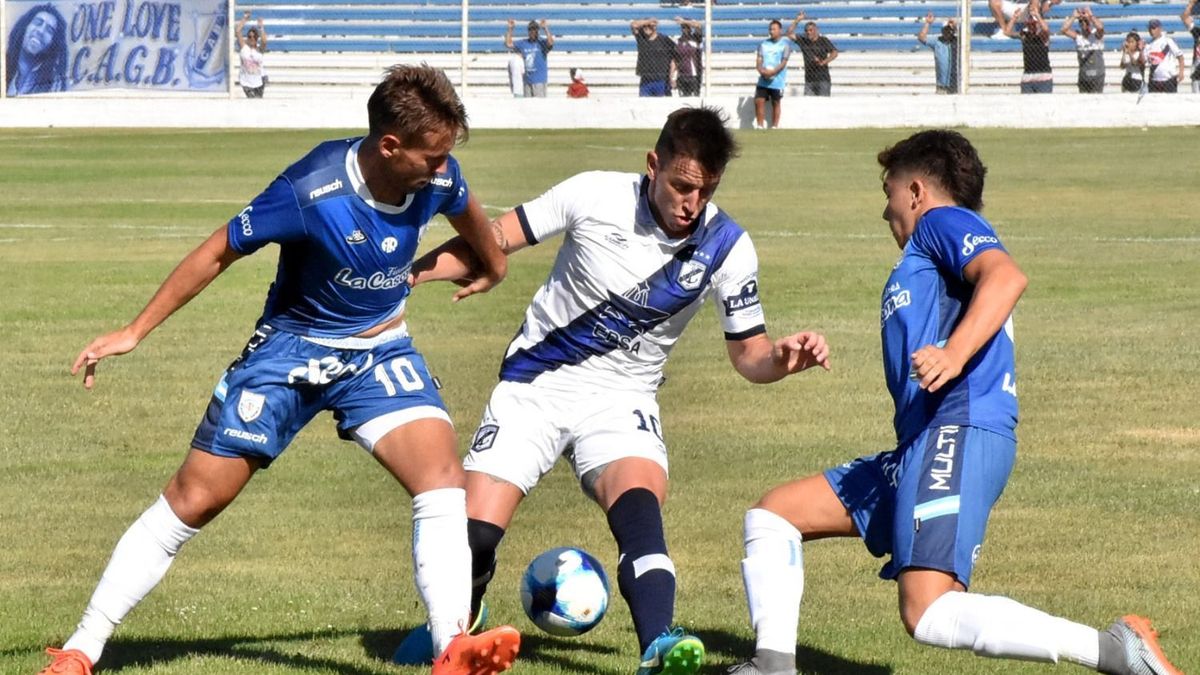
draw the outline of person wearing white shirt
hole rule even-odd
[[[1148,88],[1149,93],[1175,93],[1185,74],[1184,54],[1175,41],[1165,34],[1160,19],[1151,19],[1147,25],[1152,40],[1145,46],[1145,59],[1150,69]]]

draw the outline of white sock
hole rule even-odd
[[[757,508],[747,511],[744,522],[744,536],[746,556],[741,563],[751,622],[756,634],[756,650],[769,650],[790,654],[795,654],[800,603],[802,598],[804,582],[802,551],[802,536],[788,521],[765,509]]]
[[[116,627],[133,608],[161,581],[181,547],[200,530],[184,525],[171,509],[165,498],[160,495],[159,499],[132,524],[118,542],[99,583],[90,600],[76,631],[64,645],[64,649],[76,649],[82,651],[95,664],[101,656],[104,646]]]
[[[460,488],[445,488],[427,491],[414,497],[412,502],[413,534],[412,551],[416,586],[427,608],[435,656],[442,653],[452,638],[467,629],[471,592],[471,553],[468,545],[465,490]]]
[[[1099,658],[1099,634],[1096,629],[1053,616],[1005,597],[956,592],[949,592],[940,597],[927,609],[917,625],[914,638],[922,644],[954,649],[970,649],[977,655],[998,658],[1005,658],[1057,663],[1060,658],[1095,669]]]

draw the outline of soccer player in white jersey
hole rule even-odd
[[[457,297],[488,290],[502,279],[508,267],[481,206],[469,191],[450,150],[468,132],[465,110],[444,73],[425,66],[394,66],[368,100],[369,132],[365,137],[324,142],[287,169],[238,214],[182,260],[139,315],[127,327],[95,338],[77,357],[71,372],[84,368],[84,386],[92,388],[98,361],[132,351],[149,333],[240,258],[272,242],[280,245],[278,270],[262,314],[245,349],[221,377],[183,463],[158,499],[122,536],[76,630],[43,673],[89,675],[115,627],[161,580],[182,546],[232,502],[254,474],[275,459],[303,426],[322,410],[332,410],[342,437],[357,441],[413,495],[413,556],[417,588],[427,608],[437,659],[429,659],[436,675],[480,675],[507,670],[519,646],[519,634],[509,626],[478,636],[466,635],[471,583],[465,509],[465,477],[457,455],[455,433],[421,355],[413,347],[403,320],[409,270],[420,238],[433,214],[444,213],[481,262],[481,272]]]
[[[802,540],[860,536],[875,557],[891,556],[879,576],[898,581],[900,615],[907,632],[923,645],[970,650],[981,656],[1049,662],[1067,661],[1114,675],[1179,675],[1161,651],[1149,620],[1129,614],[1103,632],[1051,615],[1004,597],[967,592],[971,574],[979,555],[989,512],[1005,486],[1016,455],[1017,398],[1011,313],[1026,286],[1026,278],[1009,255],[991,225],[979,215],[986,171],[970,141],[954,131],[930,130],[913,135],[879,154],[887,203],[883,215],[903,253],[886,282],[882,298],[881,323],[885,376],[895,403],[896,449],[862,458],[770,490],[745,517],[745,552],[742,569],[757,647],[753,660],[728,669],[735,675],[794,675],[796,631],[804,582]]]
[[[509,253],[562,233],[564,239],[552,271],[528,308],[523,326],[508,348],[499,378],[463,466],[467,468],[469,533],[476,585],[472,608],[476,612],[495,565],[495,552],[520,502],[565,452],[586,492],[604,509],[619,549],[617,585],[629,605],[642,654],[638,673],[693,673],[699,667],[705,651],[700,640],[672,627],[676,574],[664,538],[660,508],[667,494],[667,452],[656,393],[668,353],[706,298],[711,297],[724,331],[729,358],[736,371],[752,382],[769,383],[817,365],[828,368],[828,349],[822,335],[804,331],[773,341],[767,337],[758,291],[757,256],[747,232],[710,201],[737,147],[720,112],[709,108],[685,108],[670,114],[647,161],[645,175],[597,171],[579,174],[498,218],[495,225],[502,248]],[[472,278],[460,242],[451,241],[414,265],[417,281]],[[396,659],[404,662],[404,644]]]

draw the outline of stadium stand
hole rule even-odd
[[[704,20],[704,6],[653,0],[546,2],[501,0],[471,0],[465,16],[459,0],[248,0],[237,4],[237,13],[248,10],[264,18],[270,37],[269,69],[272,96],[343,90],[371,86],[383,68],[397,62],[427,62],[444,68],[459,86],[464,72],[470,93],[504,95],[508,92],[504,35],[507,18],[517,19],[519,25],[531,19],[548,19],[557,44],[550,56],[550,96],[565,96],[569,67],[583,68],[593,94],[636,95],[638,79],[634,72],[636,51],[629,20],[655,16],[664,35],[679,36],[673,17]],[[786,27],[801,7],[842,52],[832,66],[835,93],[919,93],[933,90],[933,58],[915,39],[923,16],[932,11],[940,22],[959,13],[958,3],[941,0],[836,0],[789,5],[768,0],[720,1],[712,7],[712,54],[706,68],[713,94],[751,94],[754,82],[754,51],[771,19],[780,19]],[[981,91],[1016,91],[1021,71],[1020,41],[990,38],[997,28],[984,0],[972,0],[970,86]],[[1184,4],[1179,2],[1088,5],[1106,24],[1108,91],[1119,89],[1118,52],[1123,35],[1131,29],[1145,34],[1147,20],[1158,17],[1186,51],[1192,45],[1178,18]],[[1051,54],[1057,92],[1074,92],[1077,67],[1073,41],[1056,33],[1064,18],[1083,3],[1065,2],[1055,7],[1048,17],[1052,30]],[[789,77],[789,94],[799,93],[803,80],[802,63],[797,53]]]

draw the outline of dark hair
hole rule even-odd
[[[1125,37],[1126,41],[1131,38],[1135,40],[1140,40],[1141,38],[1140,34],[1135,30],[1131,30]]]
[[[781,21],[777,19],[774,19],[769,22],[769,27],[772,26],[779,26],[782,30],[782,25]]]
[[[708,173],[721,174],[730,160],[738,155],[739,148],[727,126],[728,117],[721,109],[712,107],[688,108],[677,109],[669,115],[656,143],[655,150],[661,164],[677,157],[686,157],[697,160]]]
[[[394,133],[407,143],[430,131],[452,130],[459,140],[465,141],[469,131],[466,111],[452,84],[444,72],[425,64],[417,65],[397,64],[386,71],[383,81],[375,88],[367,103],[370,135],[376,136],[386,133]]]
[[[982,211],[983,205],[982,197],[986,170],[975,149],[965,137],[953,130],[929,130],[919,132],[879,152],[877,159],[882,168],[884,177],[910,171],[926,175],[951,195],[957,204],[977,212]]]
[[[66,70],[68,58],[66,40],[67,22],[59,11],[50,3],[31,7],[12,27],[7,45],[6,88],[16,77],[26,31],[29,25],[40,12],[52,15],[57,20],[57,28],[49,45],[35,57],[34,67],[33,88],[18,94],[47,92],[66,88]]]

